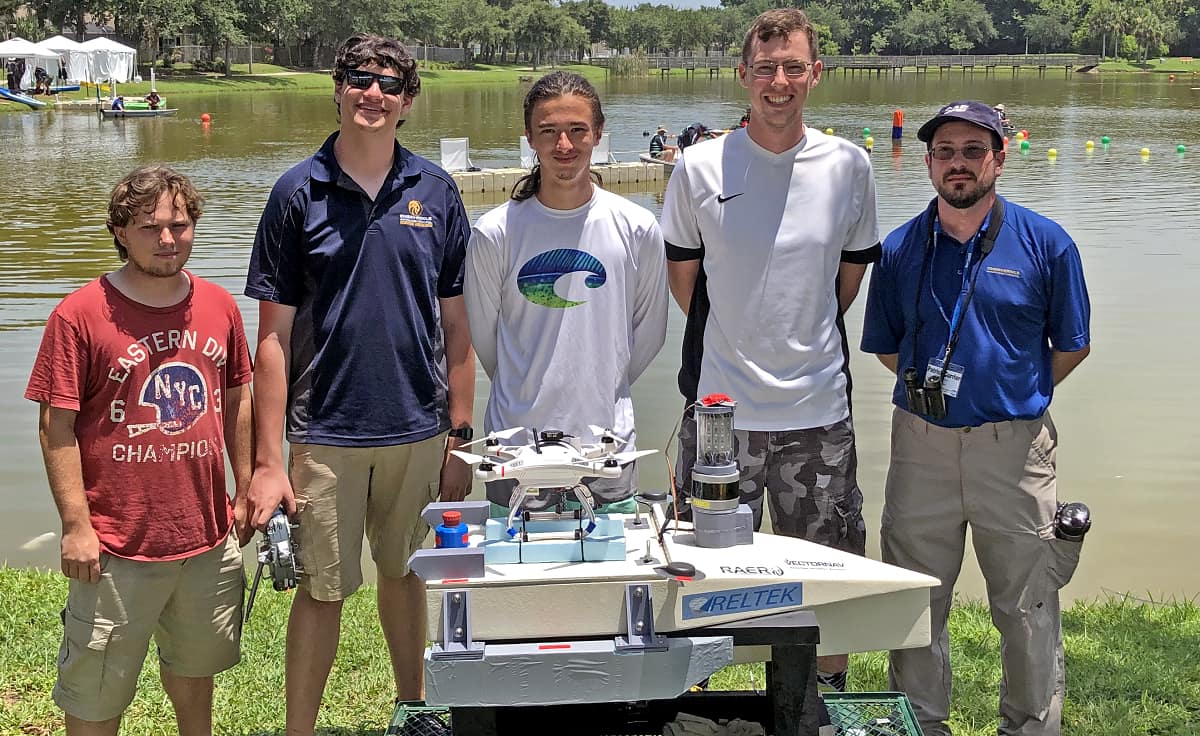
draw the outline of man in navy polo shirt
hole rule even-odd
[[[951,676],[946,622],[970,524],[975,553],[986,581],[992,618],[1001,636],[1000,734],[1059,734],[1064,682],[1058,589],[1068,581],[1079,559],[1080,543],[1055,538],[1057,433],[1047,411],[1054,388],[1088,355],[1090,308],[1078,250],[1069,235],[1055,222],[997,196],[994,187],[1004,162],[1001,121],[991,107],[978,102],[953,102],[917,132],[928,147],[925,164],[938,195],[924,212],[889,235],[871,279],[861,346],[899,376],[895,390],[890,463],[881,528],[883,561],[939,577],[943,584],[931,592],[932,644],[926,648],[892,651],[890,662],[891,687],[909,694],[926,736],[948,736]]]
[[[414,60],[398,41],[356,34],[339,48],[333,73],[340,126],[315,155],[289,170],[275,184],[258,228],[245,293],[261,302],[255,373],[256,463],[248,499],[250,523],[261,530],[281,501],[299,521],[298,542],[304,571],[289,620],[286,663],[287,733],[312,734],[321,697],[336,652],[343,600],[362,584],[360,558],[364,527],[377,569],[379,610],[401,700],[422,697],[421,659],[426,633],[424,587],[406,563],[428,530],[419,513],[432,500],[461,501],[469,487],[469,469],[447,452],[469,438],[475,373],[461,283],[469,223],[455,183],[444,171],[397,144],[395,134],[421,88]],[[282,453],[285,425],[292,456],[285,467]]]

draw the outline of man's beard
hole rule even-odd
[[[142,274],[153,277],[160,278],[170,278],[179,274],[183,269],[183,264],[177,261],[173,263],[155,266],[152,261],[148,266],[140,263],[130,255],[128,262],[135,270]]]
[[[976,176],[973,186],[957,190],[956,185],[939,184],[936,188],[940,197],[952,207],[958,209],[968,209],[983,199],[994,190],[995,179],[982,184]],[[962,172],[951,172],[957,174]]]

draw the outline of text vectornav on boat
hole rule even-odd
[[[683,596],[683,620],[797,606],[802,604],[802,583],[792,583],[738,588],[714,592],[692,594]]]

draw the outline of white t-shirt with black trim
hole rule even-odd
[[[689,148],[676,167],[667,187],[662,217],[662,229],[670,261],[702,259],[702,273],[689,315],[680,387],[688,395],[688,361],[698,362],[697,396],[721,391],[739,402],[734,421],[740,430],[779,431],[831,425],[849,416],[847,350],[839,313],[836,285],[840,262],[868,263],[879,258],[879,239],[874,179],[868,154],[848,141],[809,128],[798,145],[777,155],[755,144],[744,129]]]

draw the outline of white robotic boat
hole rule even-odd
[[[552,470],[578,478],[616,473],[630,457],[612,451],[616,444],[607,432],[598,445],[571,443],[560,433],[540,433],[531,446],[501,447],[493,435],[485,455],[462,454],[482,480],[516,476],[513,510],[508,519],[490,519],[488,502],[432,503],[423,516],[433,526],[453,521],[466,531],[455,547],[421,550],[410,559],[411,568],[426,582],[430,646],[425,655],[426,703],[452,708],[455,734],[504,733],[504,711],[515,711],[521,733],[536,732],[534,713],[583,705],[672,700],[726,665],[769,660],[767,691],[759,718],[775,735],[816,734],[815,655],[922,646],[929,644],[929,589],[939,584],[935,578],[793,538],[751,532],[750,510],[736,501],[736,467],[726,463],[698,465],[691,504],[694,522],[677,521],[666,494],[642,494],[637,515],[593,516],[583,486],[575,486],[584,510],[524,511],[520,500]]]

